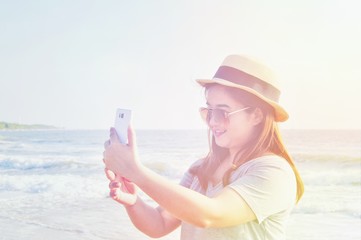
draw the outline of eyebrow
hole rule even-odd
[[[219,108],[225,108],[230,109],[230,106],[226,104],[217,104],[216,107]],[[210,105],[212,104],[209,104],[207,101],[206,104],[207,106],[211,106]]]

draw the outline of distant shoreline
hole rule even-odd
[[[0,130],[34,130],[51,129],[57,129],[57,127],[47,125],[39,124],[23,124],[4,122],[0,122]]]

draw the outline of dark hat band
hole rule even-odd
[[[275,102],[278,102],[280,95],[280,91],[276,88],[268,83],[263,81],[256,77],[244,72],[232,67],[226,66],[220,66],[215,75],[214,74],[214,78],[222,79],[231,82],[235,84],[242,85],[244,86],[252,89],[259,93],[265,97]]]

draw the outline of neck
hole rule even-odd
[[[234,160],[237,154],[239,157],[239,154],[243,154],[244,150],[237,148],[230,148],[229,151],[229,155],[230,159]]]
[[[229,164],[235,164],[233,163],[237,162],[236,156],[239,155],[237,156],[243,155],[241,154],[245,151],[243,150],[240,151],[239,149],[229,149],[229,156],[227,160],[231,163]]]

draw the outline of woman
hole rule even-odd
[[[117,201],[124,205],[131,220],[138,229],[151,237],[160,237],[169,233],[181,225],[181,239],[285,239],[285,223],[291,211],[303,194],[303,183],[295,166],[282,141],[277,123],[288,119],[288,114],[278,103],[280,94],[271,71],[259,62],[245,56],[231,55],[226,58],[216,73],[213,79],[197,80],[205,89],[206,107],[200,109],[201,115],[208,125],[210,138],[210,150],[207,156],[195,162],[183,177],[180,185],[174,184],[153,172],[140,163],[137,154],[135,136],[131,126],[128,131],[129,145],[119,144],[115,130],[111,129],[110,140],[105,143],[104,160],[106,167],[106,174],[110,181],[110,195]],[[136,195],[136,185],[160,205],[156,208],[149,206]]]

